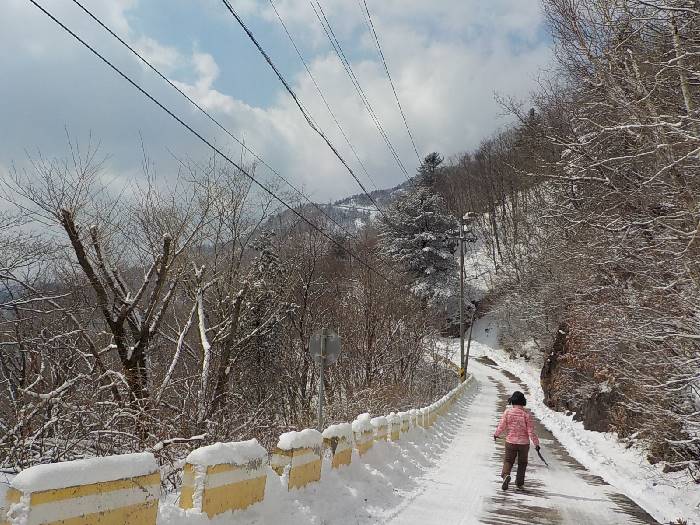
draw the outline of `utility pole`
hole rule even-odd
[[[460,381],[463,381],[465,377],[465,358],[464,335],[464,278],[465,274],[464,267],[464,243],[465,239],[464,234],[465,219],[461,216],[460,221],[459,243],[460,257],[460,288],[459,311],[460,352]]]
[[[318,431],[323,432],[324,416],[324,373],[326,354],[326,347],[328,335],[328,330],[324,328],[321,334],[321,344],[319,364],[319,374],[318,397]]]
[[[466,377],[466,373],[468,366],[469,360],[470,348],[472,337],[472,331],[475,317],[479,302],[473,302],[473,307],[469,331],[468,341],[466,354],[466,358],[464,364],[464,372]]]
[[[460,218],[460,361],[461,365],[460,372],[460,378],[462,381],[466,378],[466,374],[468,366],[470,345],[475,314],[478,303],[474,303],[474,307],[472,311],[466,354],[465,356],[464,341],[464,292],[465,270],[464,266],[465,252],[465,227],[473,222],[475,216],[475,212],[467,212]],[[470,242],[474,242],[472,238]]]

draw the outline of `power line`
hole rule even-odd
[[[376,46],[382,61],[396,101],[404,122],[407,131],[417,157],[420,164],[421,158],[408,122],[397,92],[395,85],[391,76],[389,68],[379,40],[378,34],[375,28],[371,14],[368,7],[367,0],[359,0],[358,3],[362,1],[364,5],[364,10],[366,13],[366,17],[369,22],[370,33],[373,35]]]
[[[353,69],[351,64],[346,55],[319,0],[309,0],[312,8],[334,50],[345,70],[360,98],[397,164],[408,180],[410,178],[409,174],[383,126],[359,80]]]
[[[275,5],[273,0],[268,0],[271,6],[297,54],[301,61],[327,109],[359,164],[362,168],[365,174],[372,184],[374,188],[378,190],[374,180],[370,175],[364,164],[360,158],[354,145],[350,142],[349,138],[338,120],[315,77],[312,73],[306,61]]]
[[[207,146],[233,166],[267,194],[286,208],[313,229],[319,233],[344,252],[353,257],[369,270],[375,273],[390,284],[399,287],[396,283],[374,268],[362,258],[338,242],[326,232],[294,209],[265,185],[252,176],[244,167],[238,164],[201,134],[183,120],[126,74],[58,19],[35,0],[28,1],[36,7],[71,36],[91,52],[111,69],[172,118]]]
[[[228,0],[222,0],[222,2],[250,39],[267,62],[292,98],[309,125],[324,141],[334,154],[341,162],[379,212],[385,217],[384,211],[379,206],[349,165],[319,127],[316,124],[299,99],[294,91],[266,52],[240,17],[233,8]]]
[[[316,203],[312,201],[299,189],[270,165],[243,142],[240,140],[207,111],[162,73],[129,44],[125,41],[108,26],[103,21],[87,8],[78,0],[73,0],[74,3],[99,25],[123,45],[143,63],[174,89],[208,118],[212,122],[266,167],[300,196],[315,208],[349,236],[354,237],[351,233],[328,214]]]

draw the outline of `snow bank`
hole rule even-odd
[[[341,424],[332,425],[325,429],[323,433],[322,432],[322,437],[326,439],[341,438],[346,438],[349,442],[352,438],[352,425],[348,423],[339,423]]]
[[[12,487],[24,492],[36,492],[69,487],[144,476],[158,472],[158,466],[154,456],[150,453],[135,453],[122,455],[94,458],[51,464],[38,465],[27,469],[19,473],[12,481]]]
[[[359,415],[352,424],[352,430],[356,433],[369,432],[373,431],[373,427],[371,423],[371,418],[369,413],[365,413]]]
[[[273,524],[296,525],[374,525],[388,522],[396,517],[396,513],[422,489],[427,474],[438,465],[442,443],[451,439],[447,429],[431,437],[417,434],[414,438],[384,447],[381,453],[370,452],[360,461],[355,461],[339,470],[327,468],[324,464],[321,482],[312,484],[301,490],[288,490],[285,479],[278,477],[272,470],[268,474],[266,493],[263,501],[245,510],[225,513],[210,519],[206,515],[181,510],[174,494],[162,502],[159,509],[158,525],[260,525]]]
[[[250,440],[241,442],[219,443],[199,448],[190,453],[186,459],[186,463],[201,466],[211,466],[221,464],[230,464],[243,465],[258,460],[267,460],[267,451],[259,443],[255,438]]]
[[[323,435],[315,429],[306,429],[298,432],[294,431],[288,432],[281,435],[276,448],[287,451],[300,448],[316,448],[321,446],[323,441]]]

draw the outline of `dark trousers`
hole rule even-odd
[[[528,454],[530,446],[529,444],[513,444],[506,442],[505,447],[505,452],[504,463],[502,473],[502,478],[510,474],[513,466],[517,460],[518,467],[516,479],[516,486],[523,486],[525,479],[525,474],[528,462]]]

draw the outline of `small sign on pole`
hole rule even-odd
[[[333,331],[325,329],[316,332],[311,336],[309,346],[309,352],[315,363],[319,365],[318,408],[318,430],[323,431],[324,378],[324,368],[335,363],[340,355],[341,347],[341,338]]]

